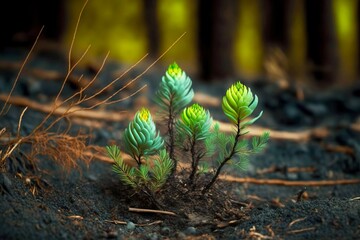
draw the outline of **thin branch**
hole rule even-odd
[[[353,198],[352,198],[348,201],[351,201],[360,200],[360,197],[355,197]]]
[[[134,225],[136,226],[143,227],[147,226],[151,226],[163,223],[163,221],[162,220],[158,220],[153,222],[140,224],[138,223]],[[104,220],[104,222],[112,223],[115,224],[126,225],[129,223],[124,221],[118,220]]]
[[[127,222],[126,221],[116,220],[104,220],[104,222],[113,223],[114,224],[127,225]]]
[[[84,91],[88,89],[95,81],[105,65],[107,58],[108,60],[109,53],[109,51],[105,56],[100,66],[100,67],[92,79],[84,86],[77,92],[63,101],[62,101],[60,105],[62,105],[69,101],[78,95],[80,96],[80,100],[77,103],[77,105],[88,100],[84,96],[84,98],[81,97]],[[82,74],[79,78],[79,81],[82,77]],[[90,99],[92,98],[88,98]]]
[[[301,218],[294,220],[291,222],[290,222],[288,226],[289,228],[296,223],[300,222],[306,219],[308,217],[304,217],[302,218]]]
[[[316,171],[316,168],[314,167],[290,167],[284,166],[286,167],[274,166],[270,166],[272,167],[257,170],[256,173],[260,175],[277,172],[286,173],[290,173],[307,172],[312,172]]]
[[[322,138],[323,138],[329,135],[329,130],[325,128],[313,128],[299,132],[292,132],[273,130],[256,126],[248,126],[247,129],[249,132],[246,136],[246,137],[255,136],[260,136],[262,135],[264,131],[270,131],[271,133],[271,139],[287,140],[292,141],[297,141],[301,142],[303,141],[307,141],[313,137]],[[233,132],[233,124],[226,123],[222,122],[219,122],[220,130],[220,131],[225,132]]]
[[[44,28],[44,26],[43,25],[39,32],[32,46],[25,59],[21,65],[20,70],[19,70],[14,82],[11,89],[7,99],[5,102],[3,107],[0,113],[0,116],[7,113],[6,112],[11,108],[9,107],[5,112],[5,109],[10,98],[20,77],[21,74],[33,51],[43,30]]]
[[[211,180],[205,187],[202,191],[202,193],[204,193],[208,191],[210,189],[217,179],[223,167],[236,153],[236,148],[240,138],[242,136],[241,132],[240,121],[239,119],[236,126],[237,127],[237,131],[235,137],[234,143],[232,147],[231,151],[222,161],[221,159],[221,164],[218,166],[214,175]]]
[[[17,133],[17,137],[20,137],[20,129],[24,113],[25,113],[28,108],[29,107],[25,107],[20,116],[18,124]]]
[[[95,110],[87,110],[83,108],[77,107],[72,107],[70,112],[68,107],[59,107],[54,110],[51,105],[43,104],[33,101],[28,98],[22,97],[11,97],[8,101],[12,104],[20,106],[26,106],[34,110],[45,112],[51,114],[51,116],[56,115],[63,116],[59,119],[65,118],[64,117],[71,114],[71,116],[78,117],[94,119],[98,119],[117,122],[129,118],[128,111],[120,111],[114,112],[98,110],[94,111]],[[4,100],[6,97],[6,95],[0,94],[0,100]]]
[[[221,175],[220,174],[219,179],[231,182],[244,183],[248,183],[266,185],[271,185],[292,186],[324,186],[339,185],[354,184],[358,184],[360,183],[360,179],[348,179],[330,180],[308,181],[292,181],[280,179],[268,179],[246,178],[240,178],[231,176]]]
[[[135,208],[129,208],[130,213],[131,212],[146,213],[154,213],[168,215],[176,216],[177,214],[173,212],[160,210],[149,209]]]
[[[68,58],[68,72],[70,72],[71,66],[71,58],[73,46],[75,41],[76,35],[81,18],[84,10],[88,2],[88,0],[86,0],[84,4],[83,5],[78,17],[75,27],[74,32],[69,49]]]
[[[309,227],[309,228],[300,229],[288,231],[287,234],[297,234],[310,231],[313,231],[317,228],[313,227]]]

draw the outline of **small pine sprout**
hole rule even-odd
[[[203,193],[209,190],[218,177],[224,165],[231,164],[238,168],[243,170],[247,167],[249,159],[248,158],[250,154],[260,152],[265,146],[269,138],[269,133],[265,132],[261,137],[254,137],[252,140],[252,149],[249,149],[247,140],[240,139],[241,136],[246,135],[249,131],[243,131],[245,127],[252,124],[261,117],[263,112],[261,111],[259,115],[248,121],[244,120],[251,115],[257,106],[258,102],[258,97],[252,93],[251,89],[239,82],[234,84],[227,90],[222,102],[222,108],[224,113],[235,127],[236,134],[228,136],[222,133],[217,133],[215,138],[209,138],[214,142],[212,143],[218,145],[220,149],[219,150],[218,157],[215,163],[216,169],[211,181],[207,184],[203,190]],[[212,142],[207,142],[206,145],[209,146]]]
[[[261,111],[259,115],[248,122],[242,123],[240,122],[243,120],[250,115],[251,115],[257,106],[258,102],[258,97],[252,93],[251,89],[244,85],[240,82],[237,82],[230,87],[227,91],[225,96],[223,98],[222,104],[222,108],[225,114],[233,124],[238,125],[236,124],[241,124],[241,129],[248,125],[253,124],[256,120],[260,118],[263,112]]]
[[[163,110],[168,111],[170,107],[174,114],[178,112],[192,101],[194,94],[192,87],[192,81],[182,69],[174,62],[174,63],[169,66],[165,74],[162,79],[159,89],[156,93],[156,97],[155,101]]]
[[[178,128],[184,131],[182,132],[184,133],[192,138],[192,137],[196,140],[202,140],[206,138],[209,134],[209,131],[212,123],[212,119],[208,110],[206,110],[201,106],[198,104],[194,104],[189,107],[186,108],[182,111],[180,120],[178,123]]]
[[[144,156],[154,155],[156,153],[163,147],[164,142],[157,131],[149,110],[143,107],[141,110],[137,112],[133,120],[129,124],[128,128],[125,129],[124,136],[125,147],[127,152],[136,160],[139,166],[141,165],[141,158]]]

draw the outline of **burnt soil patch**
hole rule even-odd
[[[0,198],[0,239],[331,239],[357,239],[360,234],[360,184],[337,183],[325,185],[313,184],[287,185],[283,182],[311,182],[347,180],[359,180],[360,166],[360,133],[358,129],[360,112],[360,86],[324,91],[305,91],[305,98],[299,101],[293,88],[282,89],[273,83],[260,79],[258,81],[246,82],[259,97],[259,108],[264,110],[264,116],[256,124],[277,131],[303,132],[311,129],[320,128],[328,130],[326,135],[313,134],[307,139],[301,141],[277,138],[272,139],[264,152],[252,158],[248,171],[240,172],[227,167],[227,174],[234,177],[263,180],[280,180],[278,184],[251,182],[239,183],[223,180],[219,181],[211,191],[204,195],[197,191],[188,191],[186,171],[179,172],[179,178],[170,181],[156,196],[162,205],[162,210],[171,211],[177,215],[131,212],[129,208],[156,208],[145,196],[135,193],[121,183],[109,164],[95,159],[87,166],[79,161],[79,169],[67,172],[45,156],[38,158],[38,169],[34,169],[22,161],[21,152],[16,155],[17,163],[8,162],[8,172],[0,174],[1,193]],[[32,76],[30,71],[21,78],[14,95],[24,96],[43,103],[50,103],[61,83]],[[127,121],[115,123],[107,122],[99,128],[89,128],[74,121],[72,131],[83,129],[91,133],[91,144],[105,146],[112,142],[118,142]],[[134,111],[144,103],[144,99],[151,99],[163,71],[152,71],[139,80],[138,85],[149,84],[148,91],[129,100],[110,107],[114,110],[130,109]],[[28,68],[61,71],[65,65],[58,56],[37,53]],[[194,91],[220,98],[230,84],[216,84],[206,85],[194,79]],[[6,115],[0,117],[1,126],[16,131],[19,115],[23,108],[14,105]],[[28,110],[23,120],[22,135],[32,130],[37,119],[41,119],[45,113]],[[0,68],[0,88],[7,92],[17,70]],[[121,65],[112,62],[99,77],[99,88]],[[2,52],[1,59],[8,62],[22,60],[23,51]],[[225,120],[219,107],[209,106],[210,110],[216,120]],[[75,86],[67,86],[64,94],[72,94]],[[135,69],[128,78],[136,76],[140,70]],[[91,69],[84,69],[85,74],[91,75]],[[38,191],[33,194],[34,186]]]

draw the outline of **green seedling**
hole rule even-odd
[[[207,140],[206,145],[209,152],[218,152],[218,157],[215,164],[215,172],[210,182],[205,187],[202,192],[205,192],[209,190],[217,179],[223,168],[227,164],[231,164],[241,169],[246,169],[249,155],[259,152],[265,147],[269,137],[269,132],[265,132],[259,137],[252,137],[252,147],[249,149],[249,144],[247,139],[241,139],[241,137],[247,134],[246,127],[252,124],[261,117],[263,112],[261,111],[259,115],[250,120],[246,120],[253,112],[257,106],[258,102],[258,97],[252,93],[250,88],[247,87],[240,82],[237,82],[228,89],[222,101],[222,107],[223,111],[235,128],[235,134],[228,136],[223,133],[220,133],[218,124],[214,126],[213,132]]]
[[[181,142],[185,150],[189,150],[191,154],[191,172],[189,177],[189,181],[192,186],[194,183],[194,179],[198,170],[200,160],[206,155],[205,150],[203,146],[204,140],[211,134],[210,130],[212,122],[212,119],[209,112],[199,105],[195,103],[191,106],[183,110],[180,118],[176,125],[179,137],[179,142]]]
[[[131,155],[138,166],[132,168],[123,162],[119,148],[115,146],[107,147],[108,154],[114,161],[113,170],[120,175],[120,179],[126,184],[149,195],[154,200],[154,193],[160,189],[171,175],[176,176],[175,148],[179,146],[179,150],[190,152],[191,158],[191,169],[189,175],[189,182],[194,190],[197,177],[202,173],[210,174],[210,181],[201,187],[203,193],[207,192],[217,180],[225,165],[231,165],[245,170],[250,155],[259,152],[265,147],[269,137],[269,133],[265,132],[259,137],[254,137],[250,140],[241,138],[248,133],[247,127],[252,124],[262,116],[262,110],[256,117],[249,119],[258,104],[258,97],[252,93],[251,89],[239,82],[232,85],[227,91],[222,100],[222,110],[234,127],[234,134],[226,134],[220,131],[219,123],[214,123],[209,111],[197,104],[186,107],[192,100],[194,93],[191,80],[177,64],[172,63],[162,78],[159,89],[156,93],[156,102],[164,114],[168,129],[166,145],[166,151],[164,147],[164,141],[157,131],[149,110],[144,108],[135,114],[134,119],[125,130],[124,135],[125,149],[127,153]],[[154,160],[150,160],[154,155],[158,157]]]
[[[120,149],[116,146],[107,146],[106,149],[110,158],[114,159],[113,170],[119,175],[122,182],[130,186],[136,190],[144,193],[150,197],[156,203],[154,192],[158,191],[163,185],[170,174],[173,167],[173,162],[169,157],[165,149],[163,149],[164,142],[157,131],[149,110],[144,108],[137,112],[133,120],[125,130],[124,134],[125,150],[133,159],[136,163],[135,167],[130,166],[129,164],[125,163],[121,155]]]
[[[168,68],[164,75],[160,84],[159,89],[156,93],[156,97],[155,100],[162,112],[167,123],[167,131],[168,139],[166,143],[170,158],[174,160],[174,166],[172,172],[173,174],[176,170],[177,164],[174,151],[175,145],[175,131],[174,127],[175,125],[176,119],[183,108],[187,106],[192,100],[194,95],[194,92],[192,88],[192,81],[182,69],[175,63],[172,63]]]

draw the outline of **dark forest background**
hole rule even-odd
[[[148,52],[152,59],[157,57],[183,33],[188,32],[185,36],[161,61],[165,65],[175,61],[202,80],[219,80],[240,75],[250,77],[267,75],[275,79],[292,79],[296,81],[307,79],[320,86],[328,86],[334,83],[355,83],[359,81],[359,54],[358,38],[360,30],[360,3],[356,0],[200,0],[195,1],[187,0],[90,0],[85,10],[78,32],[74,53],[81,53],[88,44],[92,44],[91,57],[101,57],[110,49],[112,58],[125,63],[132,63]],[[46,26],[41,38],[66,50],[73,31],[77,17],[84,1],[39,0],[27,1],[12,0],[2,3],[0,14],[1,29],[0,48],[5,49],[15,46],[31,46],[42,25]]]

